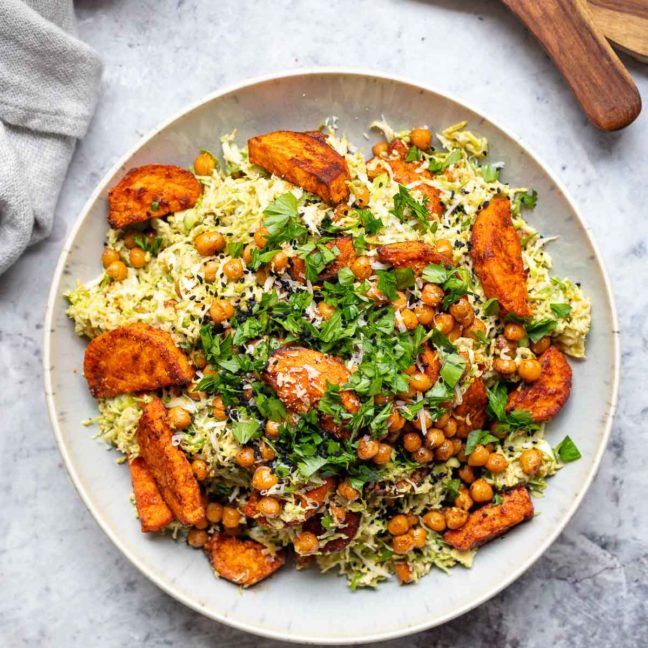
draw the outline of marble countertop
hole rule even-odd
[[[648,291],[644,291],[648,267],[648,115],[620,133],[602,134],[589,125],[549,60],[525,30],[498,3],[474,0],[282,0],[223,0],[211,3],[198,0],[78,0],[79,35],[98,50],[105,63],[102,96],[88,135],[78,146],[60,198],[52,237],[28,252],[0,281],[0,412],[0,490],[2,501],[0,548],[0,636],[2,645],[88,646],[169,645],[275,646],[277,642],[259,639],[203,618],[161,592],[122,557],[90,516],[66,476],[46,415],[40,367],[43,318],[50,277],[65,236],[90,192],[109,167],[147,131],[188,103],[224,85],[257,75],[316,66],[352,66],[404,75],[455,95],[506,125],[558,172],[585,215],[610,271],[621,323],[623,368],[619,408],[610,444],[597,478],[576,515],[548,554],[511,587],[470,614],[429,632],[385,646],[644,646],[648,615],[648,520],[643,489],[648,486],[644,427],[648,404],[645,363],[648,344]],[[648,98],[648,68],[624,58],[644,95]]]

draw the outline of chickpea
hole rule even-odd
[[[208,539],[208,534],[203,530],[195,529],[191,529],[187,535],[187,540],[188,544],[194,548],[201,548],[207,543]]]
[[[200,234],[194,238],[194,245],[198,253],[202,256],[210,256],[223,251],[226,245],[226,241],[222,234],[216,231],[209,231]]]
[[[521,361],[518,370],[518,374],[525,383],[529,383],[537,381],[540,377],[542,370],[541,364],[538,360],[532,359],[526,359]]]
[[[236,463],[241,467],[247,469],[254,465],[255,461],[255,454],[253,449],[249,447],[245,447],[238,451],[235,457]]]
[[[445,439],[444,437],[444,441],[436,447],[435,454],[435,458],[437,462],[444,462],[448,460],[454,453],[454,445],[450,439]]]
[[[357,453],[358,458],[362,460],[368,460],[373,458],[377,453],[379,449],[379,442],[365,435],[360,440],[358,444]]]
[[[212,410],[213,416],[216,420],[221,421],[227,420],[228,416],[227,415],[226,409],[222,399],[220,396],[216,396],[213,400],[212,405]]]
[[[218,523],[222,520],[223,512],[223,505],[219,503],[215,502],[210,502],[206,508],[206,516],[208,521],[214,524]]]
[[[486,470],[494,474],[499,474],[506,470],[508,466],[508,460],[500,453],[493,453],[489,455],[489,456],[487,461],[485,465]]]
[[[281,504],[278,499],[270,496],[263,496],[258,502],[256,507],[258,512],[265,517],[269,518],[273,518],[277,517],[281,514],[282,508]]]
[[[129,250],[133,248],[137,245],[136,237],[142,236],[142,232],[135,230],[130,230],[124,235],[123,240],[125,247]]]
[[[106,269],[106,273],[112,280],[117,281],[123,281],[128,275],[128,269],[126,265],[121,261],[113,261]]]
[[[211,176],[216,166],[216,161],[213,155],[203,150],[194,160],[194,170],[197,176]]]
[[[415,432],[407,432],[403,437],[403,445],[406,451],[412,453],[417,451],[423,444],[421,436]]]
[[[414,128],[410,133],[410,139],[411,143],[419,149],[424,151],[428,149],[431,145],[432,141],[432,135],[429,129],[425,128]]]
[[[293,542],[295,552],[300,555],[308,555],[317,551],[319,547],[319,542],[317,536],[311,532],[305,531],[296,536]]]
[[[417,372],[410,377],[409,380],[411,387],[418,392],[426,392],[432,387],[433,383],[432,379],[426,374],[421,372]]]
[[[222,523],[225,528],[231,529],[235,528],[240,524],[241,520],[241,515],[237,509],[229,506],[224,506],[222,514]]]
[[[255,230],[254,235],[254,241],[257,247],[261,249],[265,247],[267,243],[267,240],[269,236],[269,232],[266,227],[260,226]]]
[[[364,208],[369,204],[370,198],[370,193],[366,186],[361,185],[356,187],[353,191],[355,198],[355,202],[360,208]]]
[[[531,349],[535,355],[540,355],[548,349],[551,344],[551,339],[549,336],[545,336],[536,342],[531,344]]]
[[[381,157],[387,154],[388,150],[388,144],[385,142],[379,142],[372,147],[372,151],[373,155],[377,157]]]
[[[433,449],[438,447],[445,441],[445,437],[443,431],[438,428],[432,428],[427,431],[426,435],[425,444],[427,448]]]
[[[436,427],[443,429],[446,426],[450,419],[450,413],[446,412],[438,419],[435,421]]]
[[[454,419],[449,419],[446,425],[442,428],[444,434],[446,438],[451,438],[455,436],[458,430],[457,421]]]
[[[525,337],[526,333],[525,328],[521,324],[517,323],[507,323],[504,328],[504,336],[507,340],[515,342],[519,342]]]
[[[209,312],[210,317],[214,323],[221,323],[230,319],[234,314],[234,307],[228,300],[218,299],[212,303]]]
[[[280,250],[272,259],[270,265],[272,271],[278,274],[284,272],[287,268],[289,263],[289,259],[288,255],[284,252]]]
[[[205,281],[211,283],[215,281],[219,268],[219,263],[216,261],[209,261],[203,265],[203,273]]]
[[[473,505],[473,501],[471,497],[468,489],[462,486],[457,497],[455,498],[454,503],[455,507],[464,509],[469,510]]]
[[[252,254],[253,250],[257,249],[255,245],[249,243],[244,249],[242,255],[243,260],[247,267],[252,263]]]
[[[252,487],[258,490],[268,490],[275,486],[278,482],[278,478],[274,475],[269,467],[265,466],[261,466],[255,470],[252,479]]]
[[[479,467],[484,466],[487,462],[490,455],[489,451],[482,445],[478,443],[475,447],[472,452],[468,457],[467,462],[469,466],[475,467]]]
[[[455,437],[455,438],[448,439],[453,445],[453,455],[458,455],[464,451],[463,441],[459,438]]]
[[[423,288],[421,295],[421,299],[423,303],[429,306],[435,307],[442,303],[445,294],[442,288],[439,285],[427,283]]]
[[[405,534],[394,537],[392,541],[392,548],[395,553],[400,554],[404,554],[410,552],[414,547],[414,539],[410,533],[405,533]]]
[[[378,451],[373,458],[373,462],[378,465],[383,465],[389,463],[391,460],[393,448],[389,444],[383,443],[379,443]]]
[[[207,478],[208,474],[208,470],[206,462],[201,459],[195,459],[191,465],[193,473],[198,481],[203,481]]]
[[[434,458],[434,454],[431,450],[426,447],[421,447],[414,453],[413,458],[417,463],[422,464],[430,463]]]
[[[452,342],[456,341],[459,337],[461,337],[463,333],[462,332],[463,330],[461,325],[457,323],[447,335],[448,339]]]
[[[323,301],[318,304],[317,308],[320,315],[323,319],[328,320],[336,311],[335,307]]]
[[[356,278],[362,281],[367,279],[371,276],[373,271],[371,266],[371,262],[369,257],[363,255],[356,258],[350,266],[352,271]]]
[[[505,354],[509,356],[515,355],[517,347],[517,343],[513,341],[508,340],[502,335],[498,335],[495,340],[495,347],[499,350],[501,354]]]
[[[237,281],[243,276],[244,272],[243,264],[240,259],[234,258],[229,260],[225,263],[223,267],[223,271],[225,275],[229,280],[233,281]]]
[[[266,268],[260,268],[255,274],[256,283],[261,286],[264,285],[268,278],[269,274]]]
[[[408,521],[407,516],[402,514],[398,514],[390,519],[387,525],[387,529],[390,534],[394,536],[402,535],[408,532],[410,528],[410,525]]]
[[[353,488],[347,480],[343,480],[338,486],[336,490],[337,494],[342,497],[350,501],[355,501],[360,497],[360,493],[357,489]]]
[[[471,339],[478,341],[481,336],[485,336],[487,328],[485,324],[479,319],[475,318],[469,326],[464,328],[463,335]]]
[[[267,420],[265,427],[265,434],[268,438],[273,439],[278,439],[280,435],[280,429],[281,423],[270,420]]]
[[[449,311],[456,321],[460,323],[463,326],[467,326],[471,324],[474,319],[474,313],[469,301],[466,297],[462,297],[460,300],[450,306]]]
[[[391,413],[387,421],[387,428],[389,432],[398,432],[403,428],[405,424],[405,420],[395,408]]]
[[[452,259],[453,255],[453,247],[451,242],[447,239],[440,239],[436,241],[435,246],[438,253],[451,259]]]
[[[541,466],[543,456],[541,451],[535,448],[531,448],[523,451],[519,459],[520,465],[524,473],[528,475],[533,475],[537,473]]]
[[[432,530],[439,533],[444,531],[446,527],[446,523],[445,516],[441,511],[428,511],[423,517],[423,521],[426,526]]]
[[[434,309],[429,306],[423,304],[418,306],[414,309],[414,313],[416,316],[420,324],[426,327],[433,323],[435,315]]]
[[[178,430],[184,430],[189,427],[192,421],[191,414],[184,408],[177,406],[170,409],[167,413],[168,422],[171,428]]]
[[[393,568],[395,574],[399,580],[400,584],[407,584],[413,581],[413,577],[412,570],[408,563],[404,562],[396,562]]]
[[[507,376],[515,374],[517,370],[517,366],[514,360],[503,359],[498,357],[493,363],[493,369],[498,373]]]
[[[411,530],[410,533],[413,538],[414,543],[414,547],[421,549],[425,547],[426,543],[427,535],[427,531],[422,527],[416,527]]]
[[[466,522],[468,518],[468,511],[464,509],[454,507],[446,510],[445,515],[446,524],[447,528],[452,529],[457,529],[463,526]]]
[[[407,298],[404,292],[400,291],[397,291],[397,298],[390,302],[396,311],[400,311],[407,307]]]
[[[447,335],[454,329],[456,323],[454,319],[451,314],[445,313],[441,313],[436,315],[434,323],[435,323],[435,326],[442,334]]]
[[[421,431],[423,427],[422,418],[425,425],[426,430],[429,430],[432,426],[432,420],[428,410],[422,409],[419,414],[411,423],[417,430]]]
[[[476,478],[474,472],[473,467],[468,465],[463,465],[458,471],[458,475],[460,479],[464,482],[468,484],[472,484]]]
[[[195,350],[192,354],[192,363],[196,369],[204,369],[207,365],[207,360],[204,354],[201,350]]]
[[[104,269],[107,269],[112,263],[116,262],[121,261],[121,257],[120,253],[116,250],[109,248],[105,248],[102,255],[101,259]]]
[[[470,487],[470,495],[475,503],[482,503],[491,501],[493,497],[493,489],[489,483],[482,478],[480,478],[473,482]]]
[[[267,444],[262,441],[259,445],[259,448],[261,455],[263,461],[267,462],[271,461],[276,458],[276,452]]]

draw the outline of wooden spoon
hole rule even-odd
[[[616,49],[620,49],[642,62],[648,63],[648,2],[644,0],[589,0],[589,8],[594,23],[599,31],[603,33]]]
[[[542,44],[566,80],[592,123],[603,130],[612,131],[625,127],[635,120],[641,110],[641,100],[638,90],[631,77],[606,40],[595,28],[584,0],[502,0],[518,17]]]

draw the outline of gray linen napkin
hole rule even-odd
[[[16,260],[28,245],[38,242],[50,234],[57,199],[77,140],[85,134],[96,104],[101,73],[101,64],[96,54],[85,44],[75,37],[75,18],[71,0],[0,0],[0,275]]]

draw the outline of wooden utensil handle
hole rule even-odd
[[[634,82],[603,36],[594,28],[584,0],[502,0],[518,17],[542,44],[567,81],[590,120],[598,127],[607,131],[617,130],[630,124],[641,112],[641,98]]]

